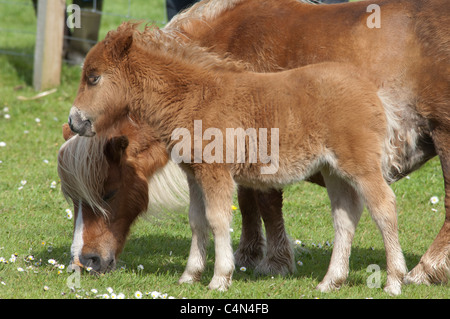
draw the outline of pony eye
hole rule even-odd
[[[115,195],[117,192],[117,190],[114,190],[106,194],[102,197],[103,201],[107,202],[108,201],[112,199]]]
[[[93,85],[97,84],[99,82],[100,76],[89,76],[88,79],[90,84]]]

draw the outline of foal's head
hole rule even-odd
[[[180,87],[186,86],[187,81],[181,74],[180,69],[191,76],[190,81],[206,81],[203,76],[211,71],[232,71],[241,72],[245,70],[244,63],[234,61],[225,55],[221,55],[210,52],[207,48],[200,47],[192,43],[183,43],[170,32],[166,32],[155,27],[146,27],[143,32],[137,31],[137,24],[124,23],[115,30],[109,32],[103,41],[96,44],[90,51],[86,57],[83,68],[79,88],[69,115],[69,122],[70,128],[81,136],[91,137],[98,133],[100,134],[119,120],[129,115],[136,118],[143,118],[143,114],[150,112],[150,106],[159,109],[157,97],[165,96],[166,101],[176,101],[182,99],[179,95]],[[192,77],[193,69],[197,72]]]
[[[94,46],[87,55],[84,64],[82,72],[81,79],[76,98],[71,109],[69,117],[69,122],[70,128],[81,136],[92,136],[96,134],[92,123],[96,122],[96,126],[103,125],[108,127],[119,119],[124,118],[127,114],[127,98],[129,95],[129,85],[127,77],[132,70],[125,70],[128,53],[133,40],[134,27],[130,26],[127,28],[120,28],[116,31],[109,32],[105,39]],[[108,123],[100,123],[95,121],[104,114],[107,114]]]
[[[61,179],[61,188],[65,197],[72,201],[74,206],[75,224],[73,243],[71,249],[73,263],[86,267],[90,267],[96,272],[103,272],[114,269],[117,258],[122,250],[131,225],[138,215],[147,210],[149,203],[149,182],[156,171],[167,164],[168,158],[165,148],[152,137],[151,130],[145,127],[139,127],[127,120],[109,137],[101,137],[87,138],[76,135],[70,137],[71,131],[66,127],[64,131],[66,142],[62,147],[58,155],[58,172]]]

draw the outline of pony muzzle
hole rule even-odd
[[[113,255],[106,258],[104,258],[97,254],[93,253],[88,253],[90,254],[85,254],[77,257],[77,258],[72,257],[71,263],[81,268],[87,270],[91,274],[95,275],[109,272],[115,270],[116,265],[116,261]]]
[[[77,107],[73,106],[70,111],[68,122],[69,125],[71,130],[81,136],[91,137],[95,135],[96,134],[94,130],[93,125],[90,119],[85,115],[83,111],[79,110]]]

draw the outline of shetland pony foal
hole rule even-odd
[[[177,143],[172,136],[180,128],[188,131],[195,141],[194,122],[201,119],[203,128],[215,128],[225,136],[228,128],[255,129],[259,134],[263,130],[278,129],[278,140],[267,137],[267,150],[278,143],[277,165],[277,169],[268,174],[261,173],[268,167],[260,156],[257,163],[233,163],[199,161],[196,153],[204,154],[208,145],[200,143],[201,150],[190,148],[190,154],[183,154],[184,161],[180,165],[187,174],[190,193],[189,215],[192,232],[192,244],[186,268],[179,283],[198,281],[205,265],[208,227],[212,230],[215,241],[215,269],[209,288],[225,290],[230,286],[234,265],[229,230],[231,218],[230,206],[235,183],[258,189],[280,188],[319,172],[323,175],[335,216],[348,216],[336,221],[350,221],[338,229],[355,227],[364,202],[381,231],[385,243],[388,277],[385,290],[391,294],[399,294],[406,267],[398,239],[394,194],[386,182],[383,173],[390,168],[394,151],[387,138],[388,128],[384,110],[374,85],[360,76],[350,65],[331,63],[319,64],[284,72],[263,74],[248,72],[239,64],[223,59],[193,45],[181,45],[157,29],[140,32],[133,25],[123,24],[93,48],[86,58],[79,90],[69,116],[69,123],[73,131],[86,136],[101,134],[119,119],[128,115],[148,124],[155,129],[155,133],[171,153]],[[348,274],[342,269],[330,269],[323,283],[339,285]],[[245,143],[246,160],[250,155],[249,142]],[[231,150],[237,154],[235,144]],[[341,257],[333,254],[332,259]]]

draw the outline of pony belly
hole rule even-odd
[[[321,154],[309,158],[298,153],[294,158],[286,158],[281,155],[279,162],[279,166],[276,172],[272,174],[261,174],[261,167],[265,165],[261,163],[253,164],[235,164],[232,166],[231,173],[235,182],[240,185],[255,189],[265,190],[272,189],[281,189],[286,186],[297,182],[305,180],[319,172],[325,167],[337,168],[337,161],[335,156],[330,150]]]

